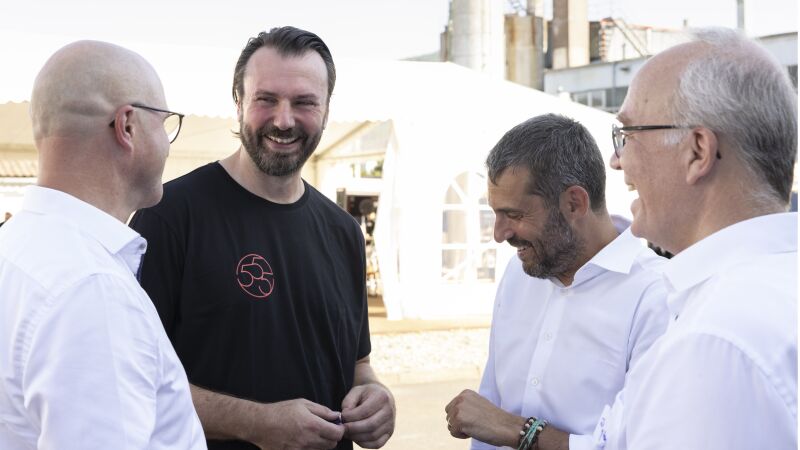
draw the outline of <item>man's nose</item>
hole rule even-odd
[[[618,170],[622,170],[619,157],[617,155],[615,151],[611,156],[610,161],[609,159],[609,164],[612,169]]]
[[[494,233],[494,240],[499,243],[506,241],[514,235],[513,231],[507,226],[505,220],[498,215],[495,220]]]
[[[292,128],[295,126],[295,122],[293,113],[291,105],[287,102],[284,101],[279,103],[276,108],[275,113],[274,122],[273,120],[274,126],[281,130],[287,130]]]

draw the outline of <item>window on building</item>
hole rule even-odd
[[[589,102],[589,96],[587,92],[582,92],[578,93],[573,93],[572,96],[572,100],[575,102],[586,105],[588,106]]]
[[[485,174],[474,172],[464,172],[452,180],[445,194],[442,216],[442,280],[453,282],[474,281],[495,282],[496,252],[497,245],[493,239],[494,214],[488,204],[486,193],[487,180]]]
[[[606,107],[606,92],[604,88],[600,90],[596,90],[572,93],[572,97],[573,101],[592,107],[601,109]]]

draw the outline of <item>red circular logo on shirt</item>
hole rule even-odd
[[[239,261],[236,271],[237,280],[241,288],[249,295],[256,298],[266,298],[271,294],[274,288],[275,282],[272,269],[266,259],[257,254],[248,254]]]

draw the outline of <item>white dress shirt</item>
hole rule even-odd
[[[673,319],[666,334],[658,341],[630,374],[625,387],[612,407],[605,410],[595,432],[595,448],[616,449],[687,449],[708,450],[797,449],[797,214],[775,214],[755,218],[732,225],[702,240],[682,252],[666,265],[664,273],[668,290],[668,305]]]
[[[26,193],[22,211],[0,229],[0,449],[206,449],[204,435],[192,403],[187,377],[164,331],[155,308],[134,277],[146,245],[144,239],[112,216],[61,191],[32,186]]]
[[[525,274],[518,259],[510,262],[497,291],[491,330],[489,356],[478,393],[502,409],[522,417],[534,416],[548,420],[553,426],[570,433],[570,447],[580,440],[591,442],[593,431],[603,408],[623,386],[626,373],[665,329],[669,318],[665,301],[666,293],[657,270],[665,262],[626,230],[577,271],[572,284],[566,287],[556,279],[538,279]],[[473,439],[472,449],[490,449],[494,447]]]

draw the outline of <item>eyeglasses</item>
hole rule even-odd
[[[653,125],[635,126],[619,127],[615,124],[612,124],[612,137],[615,153],[617,158],[621,158],[626,141],[626,132],[639,131],[645,131],[665,129],[676,129],[687,128],[674,125]]]
[[[615,124],[612,124],[612,137],[615,153],[618,159],[622,156],[626,142],[626,132],[637,131],[645,131],[665,129],[688,129],[693,127],[680,126],[674,125],[655,125],[635,126],[619,127]],[[721,160],[721,155],[718,149],[715,157]]]
[[[130,106],[151,111],[166,113],[167,115],[164,119],[163,126],[171,144],[176,140],[182,125],[182,121],[185,115],[180,113],[139,104],[131,104]],[[115,120],[112,120],[109,126],[114,128]]]

